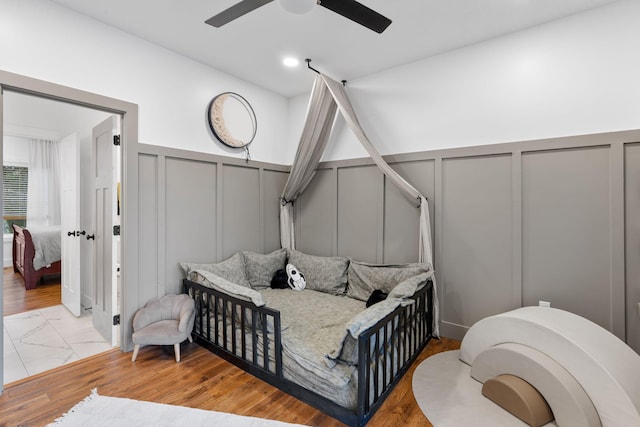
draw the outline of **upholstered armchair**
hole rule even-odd
[[[192,342],[191,334],[194,324],[195,315],[194,300],[186,294],[169,294],[147,302],[144,307],[137,311],[133,319],[133,331],[132,340],[135,345],[132,358],[132,362],[136,360],[140,347],[147,345],[174,345],[176,362],[180,362],[180,343],[187,339]]]

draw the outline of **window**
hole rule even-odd
[[[3,232],[6,234],[13,234],[12,224],[16,224],[22,227],[26,227],[27,199],[28,175],[28,168],[20,166],[11,166],[3,165],[3,199],[4,203],[3,218]]]

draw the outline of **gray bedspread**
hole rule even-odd
[[[340,404],[349,408],[354,408],[356,404],[356,367],[340,363],[332,368],[327,367],[325,355],[331,352],[340,342],[345,330],[345,326],[352,317],[366,308],[364,302],[344,296],[337,296],[311,290],[295,291],[288,289],[265,289],[260,291],[267,306],[281,312],[282,331],[283,365],[285,377]]]
[[[50,227],[33,227],[27,228],[31,235],[34,246],[35,252],[33,263],[34,268],[36,271],[53,263],[61,260],[61,226],[54,226]]]
[[[285,378],[333,401],[346,408],[355,409],[357,405],[357,336],[375,324],[398,306],[410,301],[393,298],[366,308],[365,302],[350,297],[333,295],[308,289],[297,291],[289,289],[272,289],[268,288],[257,291],[264,305],[281,313],[282,360],[283,374]],[[227,349],[231,348],[232,336],[237,341],[236,355],[240,356],[242,352],[242,342],[246,343],[247,354],[251,354],[252,340],[250,333],[239,328],[231,331],[231,325],[226,323]],[[258,336],[256,352],[259,356],[258,365],[263,367],[264,347],[262,336]],[[394,348],[394,367],[388,362],[387,372],[397,372],[399,368],[400,358]],[[273,344],[269,343],[269,363],[275,363]],[[197,279],[207,286],[211,286],[226,291],[219,286],[213,286],[201,275]],[[224,325],[218,320],[219,339],[224,341],[223,335]],[[211,319],[211,329],[213,332],[216,320],[212,314]],[[268,336],[272,336],[271,328]]]

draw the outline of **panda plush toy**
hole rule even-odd
[[[300,291],[306,288],[306,283],[305,276],[292,264],[286,264],[286,270],[288,278],[287,282],[290,288],[294,290]]]

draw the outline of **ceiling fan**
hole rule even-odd
[[[376,32],[381,33],[391,24],[391,20],[375,11],[354,0],[277,0],[282,8],[292,13],[301,14],[311,11],[315,5],[320,5]],[[205,21],[206,23],[215,27],[220,27],[274,0],[243,0]]]

